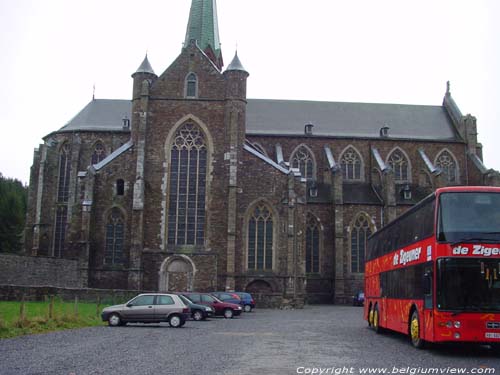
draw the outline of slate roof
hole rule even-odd
[[[131,101],[127,100],[95,99],[89,103],[72,119],[57,132],[78,131],[123,131],[123,118],[131,119]]]
[[[310,122],[314,125],[313,136],[380,138],[380,128],[386,125],[390,128],[389,133],[389,138],[397,138],[421,140],[455,141],[460,139],[455,130],[445,108],[441,106],[390,104],[356,103],[249,99],[247,107],[247,135],[304,136],[304,125]],[[126,116],[131,119],[131,102],[127,100],[94,99],[87,106],[63,127],[58,131],[122,131],[122,119]]]
[[[300,101],[290,100],[271,100],[249,99],[247,107],[247,135],[304,135],[304,126],[309,123],[314,124],[313,135],[320,136],[359,137],[380,138],[380,130],[384,125],[389,127],[389,138],[419,139],[426,140],[458,140],[451,121],[444,107],[438,106],[361,103]]]

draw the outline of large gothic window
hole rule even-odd
[[[405,182],[409,182],[409,163],[407,158],[404,153],[400,150],[396,148],[390,155],[388,159],[388,163],[394,173],[394,178],[397,183]]]
[[[248,222],[248,270],[272,270],[273,266],[273,217],[271,212],[267,206],[262,204],[256,206],[252,212]]]
[[[102,161],[106,156],[106,152],[104,146],[101,142],[97,142],[94,147],[94,149],[91,160],[91,164],[96,164]]]
[[[104,264],[123,264],[124,231],[124,223],[123,216],[119,209],[115,207],[111,211],[110,215],[108,217],[106,227],[106,245],[104,257]]]
[[[191,123],[187,123],[178,129],[173,139],[170,156],[170,175],[168,221],[168,244],[175,245],[203,245],[205,233],[205,205],[207,162],[207,147],[204,134],[198,126]]]
[[[58,191],[57,199],[60,203],[64,202],[68,202],[69,194],[69,186],[71,167],[71,152],[69,144],[65,143],[62,147],[60,151],[59,160],[59,168]]]
[[[317,220],[311,215],[309,215],[307,220],[306,237],[306,273],[319,273],[319,263],[320,241],[320,229]]]
[[[436,159],[435,165],[440,168],[447,180],[451,184],[458,183],[458,171],[457,164],[454,158],[450,152],[445,150],[440,153]]]
[[[315,178],[314,173],[314,160],[312,156],[310,151],[304,146],[300,146],[293,154],[291,158],[291,164],[292,168],[298,168],[300,171],[302,176],[309,180],[313,179]]]
[[[56,215],[54,235],[54,251],[53,255],[56,257],[62,257],[64,252],[64,247],[66,234],[67,214],[67,205],[57,206]]]
[[[371,231],[368,217],[363,214],[358,215],[351,228],[351,272],[356,273],[360,273],[364,272],[365,256],[367,245],[367,238],[371,235]]]
[[[349,181],[358,181],[362,179],[361,158],[359,154],[353,147],[350,147],[344,151],[341,158],[340,163],[343,175],[344,180]]]

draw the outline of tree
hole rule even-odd
[[[26,216],[27,200],[27,187],[23,186],[22,182],[16,179],[5,178],[0,172],[0,251],[5,252],[19,252],[22,248],[22,239]]]

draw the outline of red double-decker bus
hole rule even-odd
[[[388,329],[408,334],[414,347],[421,348],[427,342],[464,342],[487,343],[498,350],[500,346],[500,187],[449,187],[439,189],[390,223],[376,232],[368,239],[367,256],[365,267],[365,302],[364,313],[369,325],[377,332]]]

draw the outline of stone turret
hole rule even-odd
[[[145,80],[149,81],[150,85],[158,78],[154,71],[149,62],[148,58],[146,53],[145,58],[135,73],[132,74],[133,82],[133,91],[132,100],[139,99],[141,95],[142,85]]]

